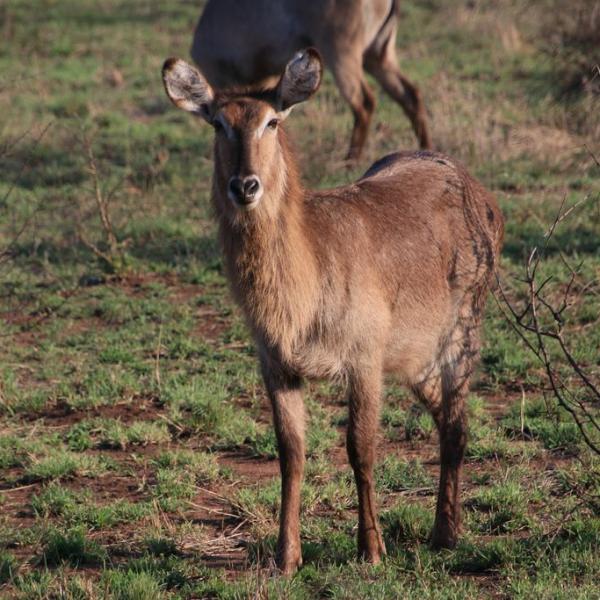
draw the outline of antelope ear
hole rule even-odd
[[[296,104],[309,99],[318,89],[321,83],[323,67],[320,55],[316,49],[312,48],[307,48],[296,53],[294,57],[289,61],[279,82],[277,88],[277,95],[278,109],[283,112]]]
[[[214,99],[214,93],[211,87],[204,77],[198,70],[181,59],[170,58],[165,61],[162,70],[162,76],[166,94],[177,107],[202,117],[210,123],[212,119],[212,107]]]

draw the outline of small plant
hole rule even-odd
[[[144,571],[139,572],[131,571],[120,571],[112,570],[105,573],[102,579],[102,583],[104,588],[110,592],[110,598],[117,600],[162,600],[164,597],[162,587],[152,574]]]
[[[422,505],[405,503],[398,506],[382,514],[382,525],[388,549],[394,548],[398,548],[405,545],[417,543],[425,543],[429,537],[433,524],[433,515],[431,511]]]
[[[70,450],[77,452],[82,452],[89,449],[93,446],[93,441],[89,430],[90,428],[88,424],[84,423],[78,423],[71,428],[67,433],[65,437],[66,444]]]
[[[176,511],[185,506],[196,494],[196,480],[194,472],[185,468],[178,467],[176,468],[159,468],[156,472],[156,484],[153,489],[152,494],[158,501],[160,508],[165,511]]]
[[[513,439],[538,440],[548,449],[578,454],[583,438],[576,424],[571,419],[568,412],[561,407],[539,398],[526,402],[520,401],[512,407],[509,413],[502,421],[506,434]]]
[[[124,449],[129,445],[142,445],[164,443],[171,440],[171,436],[168,430],[166,423],[162,422],[142,421],[136,421],[126,424],[114,419],[100,421],[95,428],[98,431],[97,436],[98,444],[102,447],[109,448]]]
[[[104,238],[100,243],[92,241],[83,226],[84,219],[80,205],[77,211],[77,230],[80,241],[99,258],[110,273],[121,274],[127,266],[127,258],[125,250],[128,245],[127,241],[119,241],[115,232],[110,206],[113,199],[121,184],[121,180],[108,191],[102,184],[101,177],[96,157],[93,148],[92,141],[84,130],[81,143],[88,162],[87,170],[93,186],[93,195],[95,208],[100,222]]]
[[[255,421],[251,419],[245,411],[236,410],[231,404],[227,402],[229,396],[227,388],[219,381],[208,380],[204,377],[194,377],[191,381],[181,382],[167,382],[162,388],[162,398],[169,409],[172,420],[179,425],[195,432],[206,434],[212,439],[211,447],[220,449],[242,447],[256,438],[257,425]]]
[[[62,516],[76,511],[83,498],[78,497],[78,495],[58,483],[53,482],[43,489],[40,494],[34,495],[31,500],[31,506],[35,514],[46,518],[56,516]]]
[[[105,557],[105,552],[96,544],[87,538],[84,529],[80,528],[76,528],[63,532],[52,529],[47,535],[43,550],[42,559],[45,565],[52,566],[56,566],[66,562],[74,566],[93,563],[102,562]]]
[[[161,469],[182,469],[193,473],[198,483],[203,484],[214,483],[221,477],[226,477],[226,473],[220,467],[215,454],[200,451],[180,450],[174,450],[161,453],[155,460],[156,465]]]
[[[477,512],[469,515],[471,521],[474,521],[473,526],[479,532],[489,534],[505,533],[525,529],[529,526],[530,520],[526,513],[527,502],[524,492],[516,482],[507,482],[487,487],[478,492],[465,502],[465,507]]]
[[[394,492],[420,489],[422,490],[433,491],[433,482],[431,478],[427,473],[421,463],[417,460],[406,461],[400,460],[394,456],[388,455],[384,459],[376,468],[375,473],[376,483],[378,490],[388,492]]]
[[[277,443],[274,428],[270,427],[263,431],[259,432],[254,439],[250,442],[249,446],[253,455],[259,457],[270,459],[275,459],[278,455]]]
[[[466,456],[472,460],[483,461],[492,458],[508,457],[519,451],[516,447],[510,444],[500,432],[496,429],[486,425],[479,425],[471,429],[469,443],[466,449]]]
[[[25,479],[30,480],[46,480],[57,479],[70,476],[77,474],[97,474],[105,470],[105,466],[100,459],[95,456],[76,453],[58,449],[48,452],[45,456],[33,459],[31,463],[25,470]]]
[[[429,413],[425,411],[421,405],[414,404],[408,414],[404,425],[405,429],[405,437],[406,441],[421,439],[429,439],[434,430],[434,422]]]
[[[62,452],[57,453],[53,453],[53,456],[40,458],[33,461],[26,471],[26,477],[32,480],[55,479],[73,474],[79,468],[79,463],[76,457]]]
[[[476,573],[482,573],[488,571],[494,571],[500,568],[504,564],[515,558],[515,549],[513,544],[499,539],[486,544],[475,544],[468,541],[464,541],[459,544],[451,558],[449,568],[452,573],[463,573],[467,574]]]
[[[17,571],[17,562],[14,556],[5,551],[0,551],[0,585],[9,581],[16,575]]]

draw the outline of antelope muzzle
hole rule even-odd
[[[258,203],[263,192],[263,188],[259,178],[255,174],[243,177],[235,176],[229,180],[228,189],[228,196],[237,207],[248,210],[255,207]]]

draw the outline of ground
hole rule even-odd
[[[439,468],[437,437],[430,418],[394,381],[385,390],[376,482],[388,557],[376,568],[355,560],[356,498],[344,448],[346,410],[342,388],[321,382],[308,385],[308,457],[302,509],[303,569],[292,579],[275,578],[272,569],[279,497],[277,453],[268,404],[258,375],[255,352],[240,314],[229,297],[209,208],[212,130],[169,105],[162,89],[159,67],[168,55],[186,57],[202,2],[16,0],[0,7],[4,43],[0,49],[0,434],[0,597],[5,598],[125,599],[184,598],[600,598],[600,464],[569,417],[552,399],[542,366],[514,333],[498,293],[488,303],[481,363],[469,399],[470,429],[464,484],[464,533],[456,550],[434,553],[428,547]],[[577,53],[593,2],[404,1],[397,48],[403,70],[423,89],[435,147],[459,159],[497,195],[507,223],[500,278],[510,302],[520,303],[525,261],[563,206],[581,203],[559,226],[544,252],[540,271],[553,277],[548,288],[560,299],[572,267],[579,268],[565,322],[566,337],[579,364],[598,382],[600,362],[600,218],[599,203],[600,109],[594,77],[581,72]],[[386,152],[416,147],[412,130],[399,108],[377,88],[378,107],[364,159],[349,169],[343,161],[352,120],[328,73],[317,98],[294,112],[288,123],[307,185],[325,187],[350,181]]]

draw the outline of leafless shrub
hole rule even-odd
[[[521,302],[510,298],[506,282],[499,282],[496,299],[501,310],[516,333],[541,364],[547,378],[548,390],[559,406],[566,410],[576,424],[587,446],[595,453],[600,455],[600,383],[597,373],[577,360],[572,350],[572,345],[568,338],[569,310],[576,302],[578,297],[589,291],[591,283],[580,282],[580,265],[574,267],[559,250],[559,255],[569,274],[567,282],[562,284],[549,275],[545,277],[540,274],[545,252],[559,224],[583,203],[588,202],[593,198],[587,197],[567,209],[564,200],[551,226],[545,236],[544,245],[532,248],[526,263],[524,278],[516,280],[524,294]],[[597,195],[595,201],[600,199]]]
[[[92,212],[84,207],[86,197],[80,198],[78,202],[76,220],[77,234],[81,242],[99,258],[111,273],[119,274],[126,268],[126,248],[128,244],[127,240],[119,241],[116,234],[111,213],[111,203],[122,183],[121,179],[108,190],[103,184],[97,160],[93,148],[92,138],[83,130],[81,142],[87,161],[87,171],[90,177],[92,186],[93,206]],[[93,241],[86,230],[86,224],[88,224],[94,213],[100,222],[103,238],[98,242]]]

